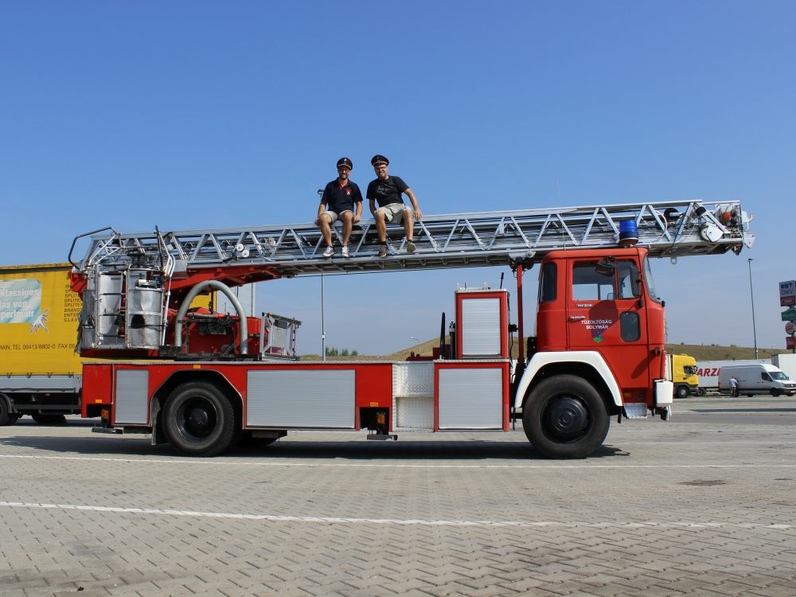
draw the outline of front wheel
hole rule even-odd
[[[171,445],[180,453],[191,456],[215,456],[224,452],[234,446],[239,440],[241,433],[241,425],[233,405],[224,393],[214,384],[202,381],[185,383],[173,390],[168,399],[163,414],[163,426],[166,437]]]
[[[684,399],[690,396],[690,390],[688,386],[681,385],[676,388],[676,397],[679,399]]]
[[[609,428],[609,416],[605,404],[596,389],[583,378],[572,375],[558,375],[541,381],[530,393],[523,408],[523,425],[526,436],[536,450],[547,457],[565,459],[584,458],[590,455],[603,443]]]

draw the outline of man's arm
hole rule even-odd
[[[414,217],[416,221],[420,221],[422,218],[422,213],[420,209],[416,198],[413,192],[409,187],[404,192],[409,198],[413,207]]]

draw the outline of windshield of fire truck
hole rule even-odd
[[[662,299],[658,296],[656,291],[649,260],[648,256],[645,256],[643,265],[644,269],[644,280],[646,284],[648,294],[650,299],[658,303],[663,303]]]

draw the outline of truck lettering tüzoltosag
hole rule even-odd
[[[210,456],[227,451],[246,436],[271,442],[297,429],[369,430],[368,439],[394,438],[402,430],[508,430],[519,420],[536,452],[552,458],[580,458],[595,452],[606,437],[611,416],[634,418],[654,414],[669,419],[674,389],[664,346],[664,308],[652,280],[650,258],[737,252],[752,244],[748,217],[737,202],[709,205],[696,201],[427,216],[415,226],[416,253],[406,253],[404,237],[390,239],[387,259],[379,259],[374,222],[361,221],[348,259],[323,259],[321,233],[313,224],[127,235],[108,229],[76,238],[69,256],[74,266],[73,288],[82,297],[78,342],[82,356],[106,359],[83,365],[82,415],[101,418],[100,430],[150,433],[153,443],[167,442],[183,454]],[[444,316],[435,357],[405,362],[316,362],[297,359],[294,341],[300,321],[268,313],[256,318],[244,312],[231,290],[234,286],[307,274],[345,274],[502,265],[516,274],[516,324],[509,323],[509,293],[503,289],[459,289],[455,294],[453,320],[446,335]],[[536,336],[523,343],[515,366],[508,352],[512,332],[523,338],[522,281],[525,270],[540,266]],[[227,295],[236,312],[230,315],[190,309],[193,299],[208,291]],[[71,259],[76,245],[90,238],[83,260]]]

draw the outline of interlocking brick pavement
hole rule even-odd
[[[382,596],[509,595],[796,595],[796,489],[796,401],[784,399],[719,401],[707,399],[678,401],[679,412],[670,423],[651,420],[614,424],[604,447],[592,458],[575,461],[547,461],[536,456],[520,430],[508,433],[402,434],[398,442],[368,442],[358,433],[295,433],[273,445],[211,459],[186,459],[143,438],[93,435],[81,420],[64,427],[41,427],[23,420],[0,431],[0,596],[298,595]],[[765,405],[776,405],[776,414],[766,415]]]

